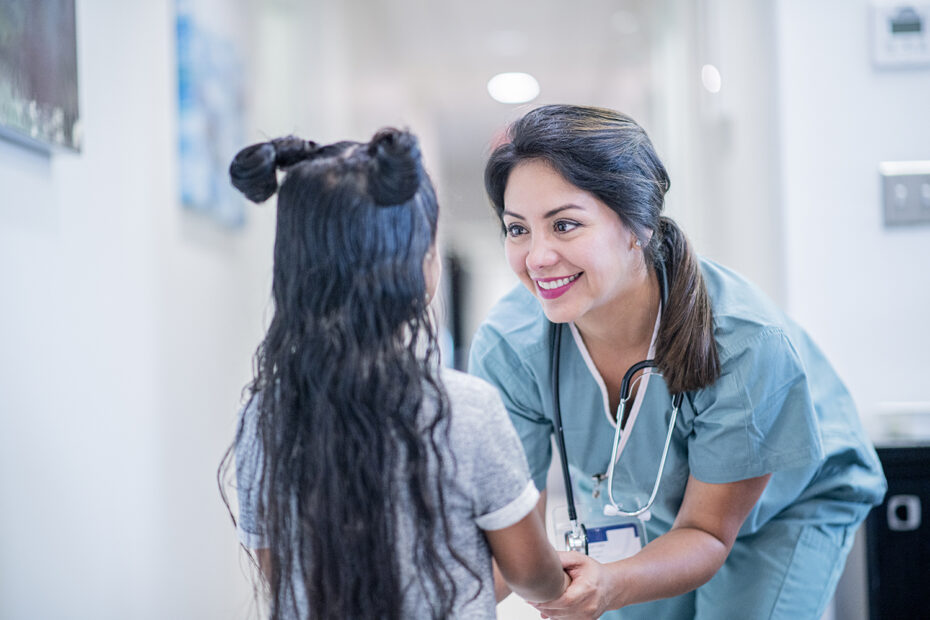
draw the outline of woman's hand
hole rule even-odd
[[[560,598],[548,602],[532,605],[541,613],[543,618],[567,618],[583,620],[596,619],[609,608],[609,595],[610,589],[609,574],[605,566],[585,555],[577,552],[558,552],[562,566],[572,581]]]

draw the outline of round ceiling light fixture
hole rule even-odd
[[[701,73],[701,77],[703,85],[708,92],[716,94],[720,91],[722,83],[720,72],[714,65],[707,64],[702,67]]]
[[[530,74],[518,72],[499,73],[488,81],[487,88],[492,98],[499,102],[511,104],[524,103],[531,101],[539,95],[540,89],[538,81]]]

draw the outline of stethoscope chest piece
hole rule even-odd
[[[565,542],[567,550],[582,553],[586,555],[588,554],[588,540],[586,528],[583,523],[577,523],[578,527],[571,530],[565,533]]]

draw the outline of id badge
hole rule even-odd
[[[580,521],[585,525],[588,543],[588,555],[599,562],[606,563],[624,559],[636,554],[643,547],[645,539],[643,522],[636,518],[616,516],[609,517],[582,508],[579,512]],[[557,550],[567,551],[566,536],[572,530],[567,511],[567,504],[556,504],[549,509],[550,537]]]
[[[642,547],[642,525],[635,518],[630,521],[599,525],[590,525],[586,526],[588,541],[588,555],[602,564],[624,559],[636,554]]]

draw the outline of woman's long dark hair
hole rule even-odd
[[[720,374],[718,354],[713,336],[712,308],[696,256],[683,232],[672,219],[661,215],[670,180],[645,131],[629,117],[613,110],[583,106],[549,105],[532,110],[510,126],[507,141],[492,152],[485,170],[485,185],[494,209],[503,224],[504,193],[510,173],[519,162],[536,159],[547,161],[571,184],[592,194],[611,208],[642,243],[646,261],[658,271],[664,269],[668,280],[668,299],[663,311],[656,344],[656,361],[671,392],[676,393],[699,389],[713,383]]]
[[[397,544],[401,510],[414,527],[410,554],[435,619],[450,616],[457,589],[440,558],[441,547],[462,563],[448,543],[442,487],[443,465],[437,449],[447,431],[448,399],[437,377],[438,344],[428,313],[424,261],[435,241],[439,204],[421,161],[418,143],[411,133],[385,128],[366,144],[343,142],[324,146],[290,137],[248,147],[236,156],[229,170],[233,184],[252,201],[263,202],[278,190],[277,169],[287,171],[278,193],[273,276],[274,316],[255,357],[255,377],[249,386],[250,404],[257,408],[256,437],[262,454],[259,517],[266,531],[271,563],[268,585],[271,618],[288,617],[306,603],[311,618],[401,618],[404,588]],[[219,470],[221,489],[234,447],[243,437],[243,423]]]

